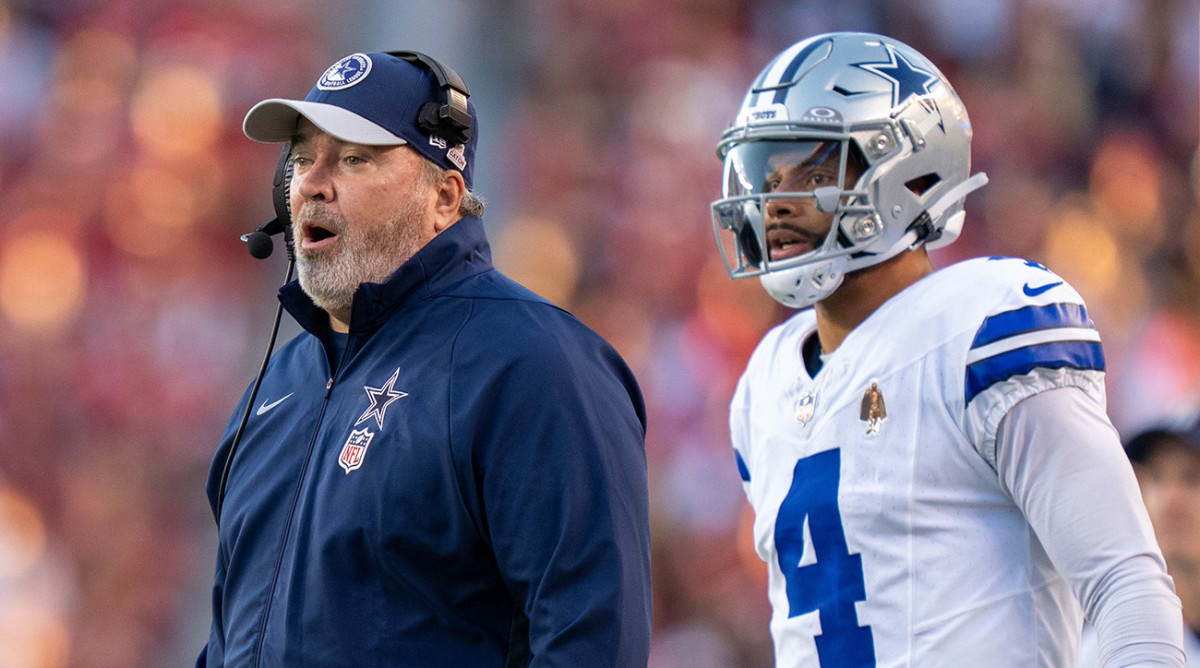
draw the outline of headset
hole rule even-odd
[[[452,69],[444,66],[428,55],[413,51],[390,51],[385,53],[429,70],[436,78],[443,100],[429,101],[420,107],[417,122],[422,131],[442,137],[452,144],[466,144],[471,135],[472,121],[468,106],[469,90],[460,75]],[[275,215],[252,232],[241,236],[251,256],[257,259],[265,259],[273,253],[272,235],[283,233],[288,261],[284,284],[291,283],[294,274],[295,258],[290,202],[290,186],[293,174],[292,143],[288,142],[283,145],[275,170],[272,183],[272,199]],[[248,399],[247,404],[223,465],[216,501],[216,523],[219,528],[230,470],[252,410],[276,341],[282,314],[282,301],[277,306],[268,346]]]
[[[240,237],[247,245],[248,252],[256,259],[266,259],[273,251],[272,235],[283,232],[288,260],[284,284],[290,283],[294,274],[295,258],[293,232],[291,223],[289,191],[293,169],[291,157],[291,142],[286,142],[283,147],[273,176],[272,199],[276,216],[260,225],[256,230]],[[247,404],[223,466],[217,495],[215,515],[217,526],[220,526],[221,515],[231,466],[252,410],[277,338],[283,308],[281,301],[277,306],[267,349],[248,398]]]
[[[444,102],[431,101],[424,104],[418,112],[418,125],[428,133],[442,136],[452,145],[466,144],[471,135],[472,124],[468,106],[469,91],[463,79],[452,69],[444,66],[430,56],[414,51],[389,51],[385,53],[430,70],[435,77],[444,97]]]

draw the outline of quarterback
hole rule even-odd
[[[801,311],[765,335],[734,392],[730,420],[736,463],[755,514],[754,543],[769,572],[776,665],[790,667],[1074,667],[1083,618],[1096,626],[1103,666],[1183,665],[1181,612],[1130,467],[1105,412],[1104,359],[1099,336],[1077,291],[1043,265],[1019,258],[977,258],[934,272],[926,251],[952,242],[962,229],[964,197],[987,182],[983,174],[970,175],[971,128],[964,105],[940,71],[926,57],[896,40],[870,33],[834,33],[809,38],[783,51],[757,76],[718,148],[725,171],[722,198],[712,204],[714,228],[731,277],[757,276],[774,299]]]

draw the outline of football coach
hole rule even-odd
[[[478,133],[476,111],[462,78],[430,57],[413,52],[353,53],[329,67],[303,100],[268,99],[251,108],[243,132],[254,141],[284,143],[281,223],[293,245],[299,280],[283,286],[278,299],[304,330],[275,353],[234,413],[214,458],[206,489],[220,530],[209,638],[197,666],[513,667],[630,667],[647,665],[651,622],[650,554],[644,404],[634,376],[613,348],[576,318],[505,277],[493,267],[482,221],[483,203],[471,189]]]

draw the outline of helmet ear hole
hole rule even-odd
[[[935,173],[929,173],[910,180],[905,183],[905,187],[918,197],[920,197],[931,188],[941,182],[941,177]]]
[[[846,188],[852,188],[856,186],[860,177],[867,171],[869,165],[856,141],[847,141],[847,179]]]

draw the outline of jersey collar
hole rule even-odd
[[[464,217],[434,238],[405,263],[385,283],[361,283],[355,294],[351,315],[350,330],[353,334],[371,333],[408,304],[438,293],[464,279],[492,269],[491,253],[482,221],[474,217]],[[279,298],[285,308],[305,330],[324,340],[329,329],[328,314],[313,303],[295,280],[285,285],[279,290]]]

